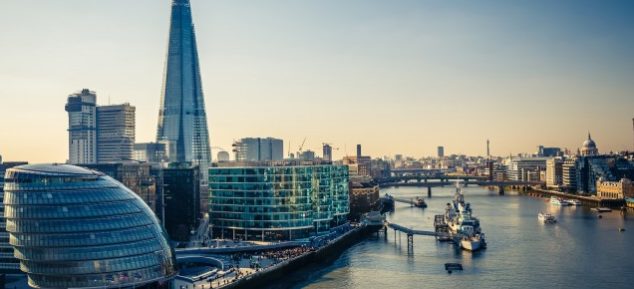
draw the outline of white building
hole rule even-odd
[[[265,138],[254,138],[250,137],[241,139],[233,144],[233,150],[235,154],[235,161],[260,161],[283,160],[283,140],[269,137]]]
[[[84,88],[81,92],[73,94],[68,97],[65,109],[68,113],[69,124],[68,128],[69,136],[69,163],[74,164],[97,163],[97,124],[96,101],[96,93]]]

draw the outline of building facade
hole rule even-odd
[[[135,107],[128,103],[119,105],[97,106],[97,162],[102,163],[128,161],[133,159],[133,154],[135,142]]]
[[[356,221],[360,220],[362,215],[372,210],[374,205],[376,204],[379,198],[379,186],[375,184],[369,183],[364,183],[351,181],[349,186],[350,196],[350,213],[349,218]]]
[[[278,161],[283,159],[283,140],[269,137],[265,138],[255,137],[251,137],[247,138],[243,138],[233,143],[233,150],[235,154],[235,160],[240,162],[249,161],[247,162],[256,161]]]
[[[292,240],[326,232],[331,228],[345,223],[349,212],[348,170],[345,166],[326,164],[315,162],[285,161],[283,162],[236,163],[228,166],[210,168],[210,220],[213,227],[213,235],[217,237],[252,240]]]
[[[437,149],[437,157],[441,158],[444,157],[444,146],[438,146]]]
[[[190,231],[195,229],[201,216],[202,202],[209,200],[206,196],[202,201],[200,197],[210,194],[201,194],[199,185],[201,174],[198,167],[177,165],[172,164],[172,166],[167,168],[162,169],[165,218],[164,224],[168,234],[172,240],[181,241],[188,241],[190,236]],[[206,203],[204,208],[207,208]]]
[[[4,184],[4,178],[6,170],[16,166],[27,164],[26,162],[2,162],[2,159],[0,155],[0,274],[22,274],[19,267],[19,260],[15,258],[13,249],[9,242],[9,234],[6,230],[6,221],[4,217]]]
[[[20,269],[27,274],[29,285],[35,288],[123,288],[166,287],[169,280],[176,274],[174,253],[168,243],[166,236],[153,213],[138,196],[110,177],[94,171],[70,165],[45,164],[20,166],[7,170],[5,182],[5,215],[11,244],[20,263]]]
[[[597,181],[597,196],[601,199],[616,199],[621,200],[627,198],[634,198],[634,184],[630,179],[624,178],[619,181],[605,181],[601,179]]]
[[[72,164],[97,163],[97,122],[96,99],[96,93],[87,89],[83,89],[82,91],[71,95],[68,98],[64,109],[68,112],[69,154],[68,162]]]
[[[551,158],[547,160],[546,167],[546,183],[547,187],[556,188],[562,186],[563,182],[563,159],[559,158]]]
[[[331,162],[333,159],[332,149],[333,149],[331,145],[325,143],[322,148],[323,150],[323,160],[326,161]]]
[[[152,163],[160,163],[168,161],[166,154],[166,148],[165,144],[161,143],[151,143],[138,143],[134,144],[133,159],[137,161],[147,162]]]
[[[158,199],[157,188],[161,185],[151,173],[151,165],[147,163],[127,162],[122,162],[118,163],[92,164],[81,165],[84,167],[101,172],[113,178],[121,183],[140,197],[154,213],[159,214],[157,203]]]

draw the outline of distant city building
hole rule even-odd
[[[244,138],[232,144],[235,155],[235,160],[240,162],[245,161],[274,161],[283,159],[283,140],[269,137],[265,138],[258,138]]]
[[[569,192],[576,192],[577,186],[577,161],[576,156],[572,158],[566,159],[562,165],[562,188]]]
[[[230,161],[230,154],[228,152],[224,151],[219,151],[217,154],[217,161],[220,162],[226,162]]]
[[[129,189],[138,195],[150,208],[154,212],[158,215],[160,213],[157,206],[158,195],[157,194],[157,189],[160,185],[151,173],[151,165],[148,163],[126,162],[121,162],[119,163],[93,164],[86,164],[82,166],[105,174],[120,182]]]
[[[333,159],[332,150],[332,146],[328,144],[324,143],[323,146],[323,159],[326,161],[332,161]]]
[[[581,151],[581,155],[584,156],[594,156],[599,154],[599,152],[595,142],[591,139],[591,137],[590,133],[588,133],[588,137],[586,141],[582,144]]]
[[[440,158],[444,157],[444,147],[442,146],[438,146],[437,151],[437,156]]]
[[[510,180],[519,181],[532,181],[539,180],[539,172],[546,169],[546,162],[549,158],[537,157],[530,157],[522,158],[518,157],[509,159],[507,166],[507,176]],[[533,176],[536,172],[537,177]]]
[[[538,147],[537,156],[540,157],[552,157],[561,156],[562,154],[562,152],[560,148],[556,147],[545,147],[541,145],[539,146]]]
[[[359,158],[362,156],[362,148],[361,144],[357,144],[356,149],[356,157]]]
[[[349,187],[350,195],[350,219],[358,221],[364,213],[366,213],[372,210],[374,205],[376,204],[379,198],[379,189],[378,185],[366,182],[355,182],[351,180]]]
[[[0,237],[0,274],[21,274],[19,263],[19,260],[14,257],[13,249],[9,242],[9,234],[6,230],[6,222],[3,211],[5,211],[3,195],[4,197],[4,178],[6,170],[16,166],[27,164],[26,162],[2,162],[2,159],[0,155],[0,213]]]
[[[73,94],[68,97],[65,109],[68,113],[68,117],[69,123],[68,127],[69,139],[69,163],[74,164],[93,163],[97,163],[97,122],[96,99],[96,93],[84,88],[81,92]]]
[[[621,200],[625,198],[634,198],[634,183],[630,180],[626,178],[623,178],[619,181],[605,181],[602,179],[597,180],[597,197],[601,199],[617,199]]]
[[[20,268],[28,275],[29,286],[36,288],[145,288],[168,288],[171,279],[176,275],[174,254],[156,217],[139,197],[110,177],[94,171],[70,165],[44,165],[15,166],[7,171],[5,183],[5,215],[11,243],[21,264]]]
[[[343,158],[343,164],[348,166],[350,175],[367,176],[371,176],[372,172],[372,161],[369,156],[365,156],[357,157],[347,156]]]
[[[161,143],[151,143],[136,143],[134,146],[133,159],[137,161],[152,163],[160,163],[168,161],[166,154],[166,148],[165,144]]]
[[[249,240],[260,240],[269,241],[302,239],[318,233],[328,232],[331,228],[346,223],[349,210],[348,172],[346,167],[327,163],[299,161],[282,161],[277,162],[242,163],[230,162],[210,169],[210,219],[215,237]]]
[[[308,150],[307,150],[300,153],[299,158],[300,160],[311,161],[315,160],[316,155],[314,151]]]
[[[169,167],[162,170],[164,187],[163,191],[165,204],[165,227],[171,239],[178,241],[188,241],[190,237],[190,231],[195,229],[201,216],[201,208],[207,208],[206,204],[202,205],[203,202],[208,202],[209,193],[201,193],[199,184],[201,176],[198,167],[182,165],[173,163]]]
[[[135,107],[128,103],[119,105],[97,106],[97,162],[102,163],[128,161],[132,160],[135,143]]]
[[[547,187],[560,187],[563,182],[563,160],[560,158],[551,158],[547,160],[546,167],[546,183]]]

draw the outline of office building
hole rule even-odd
[[[128,103],[119,105],[97,106],[97,162],[102,163],[128,161],[133,159],[133,154],[135,142],[135,107]]]
[[[279,162],[237,163],[233,162],[210,169],[210,219],[215,237],[239,239],[272,241],[277,240],[292,240],[326,232],[336,226],[346,223],[349,210],[348,171],[346,167],[327,163],[288,160]]]
[[[540,157],[553,157],[562,156],[562,152],[560,148],[556,147],[545,147],[541,145],[539,145],[537,151],[537,156]]]
[[[565,191],[570,192],[576,192],[577,186],[577,158],[573,157],[565,160],[562,165],[562,187]]]
[[[546,163],[546,183],[547,187],[556,188],[561,186],[563,182],[563,160],[560,158],[549,158]]]
[[[323,160],[330,162],[333,160],[332,150],[332,146],[330,144],[324,143],[323,146]]]
[[[172,0],[168,47],[163,86],[157,133],[157,142],[166,144],[167,154],[169,162],[190,163],[200,168],[201,172],[205,177],[201,179],[201,186],[206,187],[207,168],[211,165],[211,154],[204,99],[202,87],[196,39],[189,0]]]
[[[167,160],[166,152],[166,148],[165,144],[161,143],[155,143],[149,142],[151,143],[136,143],[134,146],[133,159],[137,161],[152,163],[159,163],[166,162]]]
[[[310,150],[306,150],[306,151],[301,152],[298,157],[300,160],[311,161],[315,160],[315,156],[316,156],[315,152]]]
[[[356,147],[356,155],[357,159],[361,158],[362,154],[362,148],[361,144],[357,144]]]
[[[104,173],[118,181],[135,193],[147,204],[150,209],[158,215],[159,213],[157,205],[158,196],[157,191],[160,186],[156,179],[151,173],[151,166],[149,163],[127,162],[122,162],[118,163],[94,164],[86,164],[81,166]]]
[[[73,94],[68,97],[65,109],[68,113],[68,117],[69,123],[68,127],[69,139],[69,157],[68,162],[72,164],[94,163],[97,162],[97,122],[96,99],[96,93],[84,88],[81,92]]]
[[[444,157],[444,146],[438,146],[437,149],[437,157],[440,158]]]
[[[139,197],[124,186],[110,177],[88,169],[70,165],[45,164],[19,166],[7,170],[5,182],[5,215],[11,244],[20,263],[20,269],[27,274],[29,286],[36,288],[142,288],[146,286],[153,288],[168,288],[169,280],[176,275],[174,254],[158,221],[150,209]]]
[[[539,176],[539,172],[546,169],[546,163],[549,158],[537,157],[518,157],[514,158],[507,159],[507,176],[509,180],[518,181],[532,181],[539,180],[540,177],[534,177],[535,173]]]
[[[235,155],[235,160],[240,162],[249,161],[277,161],[283,159],[283,140],[269,137],[265,138],[255,137],[250,137],[248,138],[243,138],[237,141],[232,144]]]
[[[26,162],[3,162],[0,155],[0,274],[22,274],[19,267],[19,260],[14,257],[13,249],[9,242],[9,234],[6,230],[6,221],[4,217],[4,198],[3,200],[4,192],[4,178],[6,170],[16,166],[27,164]]]
[[[208,202],[208,193],[201,194],[199,185],[201,174],[198,167],[172,163],[168,168],[162,169],[164,202],[165,202],[165,227],[172,240],[181,241],[188,241],[190,236],[190,231],[196,229],[198,224],[198,220],[201,216],[201,208],[207,208],[207,205],[201,206],[202,202]]]

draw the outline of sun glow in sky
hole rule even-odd
[[[207,112],[212,145],[229,149],[233,140],[249,136],[282,137],[294,152],[306,137],[306,148],[321,152],[322,141],[335,144],[335,157],[354,153],[355,144],[363,143],[364,153],[376,157],[398,153],[414,156],[434,155],[437,145],[444,145],[446,153],[485,154],[485,139],[490,138],[493,155],[535,151],[538,145],[567,147],[576,151],[590,131],[601,151],[633,149],[632,120],[634,111],[634,5],[631,1],[418,1],[329,0],[317,1],[268,0],[248,1],[192,0]],[[137,107],[137,142],[147,142],[155,139],[167,41],[170,5],[168,0],[63,0],[0,0],[0,152],[6,160],[25,160],[33,162],[64,162],[67,158],[67,115],[63,108],[68,95],[85,87],[97,92],[99,104],[128,102]]]

